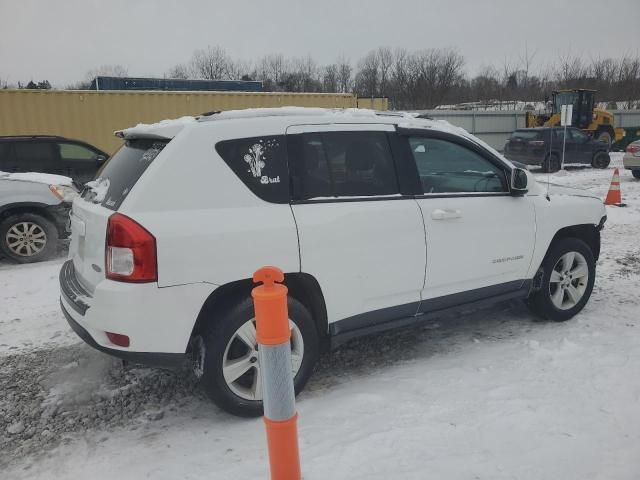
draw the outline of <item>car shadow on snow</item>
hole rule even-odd
[[[525,335],[535,329],[542,327],[542,322],[532,315],[522,301],[512,301],[489,307],[454,315],[447,315],[429,320],[421,324],[353,340],[334,351],[323,355],[301,398],[339,385],[354,376],[366,376],[373,375],[382,370],[407,362],[429,358],[435,355],[455,354],[466,347],[479,341],[486,342],[497,342]]]

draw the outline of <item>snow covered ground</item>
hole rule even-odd
[[[621,170],[622,194],[628,208],[609,207],[595,289],[591,300],[581,314],[567,323],[538,322],[521,303],[507,304],[454,318],[444,318],[427,325],[355,341],[323,358],[307,389],[298,399],[301,456],[304,479],[316,479],[639,479],[640,473],[640,182]],[[186,375],[138,367],[124,368],[116,361],[77,341],[58,310],[57,273],[63,259],[20,267],[0,261],[0,479],[137,479],[268,478],[263,421],[233,418],[209,404]],[[581,168],[551,175],[551,182],[586,188],[604,197],[613,171]],[[548,176],[535,173],[540,182]]]

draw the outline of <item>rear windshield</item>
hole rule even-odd
[[[539,137],[540,133],[539,131],[523,130],[517,130],[512,133],[511,138],[518,138],[527,140],[534,139]]]
[[[100,203],[105,207],[116,211],[133,187],[148,167],[170,140],[146,139],[130,139],[109,159],[97,173],[96,180],[88,183],[82,195],[84,199]]]

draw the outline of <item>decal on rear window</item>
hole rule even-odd
[[[252,192],[262,199],[274,203],[288,203],[289,199],[288,184],[288,176],[286,152],[282,136],[270,136],[268,137],[258,137],[221,141],[216,146],[216,150],[225,162]]]

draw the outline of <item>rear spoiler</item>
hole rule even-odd
[[[152,124],[145,124],[141,123],[133,127],[115,131],[114,135],[122,139],[145,138],[170,140],[183,130],[186,126],[196,122],[196,118],[191,116],[187,116],[176,119],[165,120]]]

